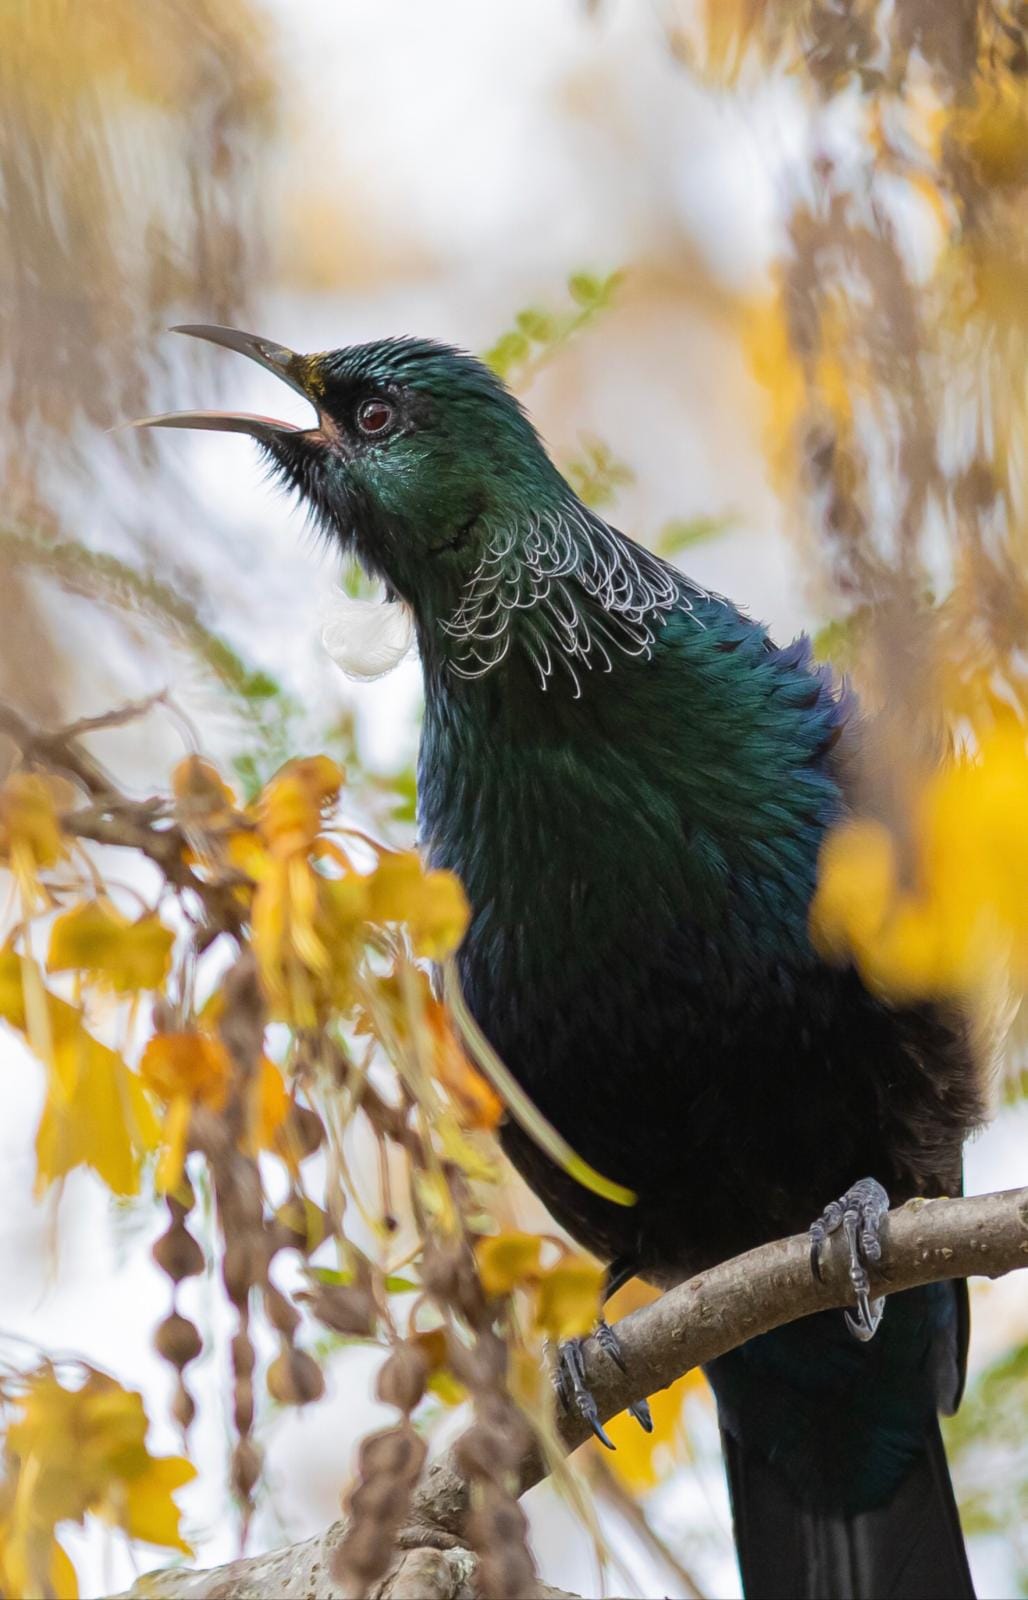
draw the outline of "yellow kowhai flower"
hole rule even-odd
[[[42,870],[54,866],[66,852],[66,842],[62,836],[58,815],[58,804],[68,787],[56,779],[26,772],[15,772],[0,787],[0,862],[9,866],[26,904],[32,905],[40,895],[39,875]]]
[[[155,915],[147,914],[133,922],[108,901],[95,900],[76,906],[57,918],[53,925],[47,964],[50,971],[78,971],[124,994],[160,988],[168,974],[174,937]]]
[[[124,1195],[138,1193],[142,1158],[157,1145],[159,1131],[140,1079],[117,1053],[100,1042],[87,1028],[82,1010],[49,992],[35,963],[8,950],[0,952],[0,1017],[23,1035],[47,1071],[46,1097],[36,1138],[37,1188],[42,1189],[80,1165],[92,1168],[113,1193]]]
[[[92,1369],[79,1389],[65,1388],[51,1367],[32,1374],[6,1435],[4,1454],[5,1481],[0,1489],[0,1592],[11,1595],[53,1593],[63,1597],[77,1594],[74,1572],[54,1532],[62,1522],[82,1522],[89,1511],[124,1529],[132,1537],[191,1553],[179,1530],[180,1513],[171,1495],[195,1477],[195,1469],[182,1457],[153,1458],[146,1446],[147,1422],[142,1397]]]
[[[324,811],[336,801],[344,777],[339,767],[326,756],[317,756],[288,762],[265,788],[258,803],[258,819],[261,836],[274,855],[281,857],[307,852],[312,848],[321,828]]]
[[[229,1053],[219,1039],[198,1029],[156,1034],[147,1045],[140,1064],[140,1078],[148,1090],[165,1105],[161,1153],[155,1180],[159,1191],[174,1191],[181,1178],[192,1112],[197,1106],[218,1114],[225,1108],[232,1087],[233,1069]],[[288,1114],[290,1102],[280,1069],[265,1057],[248,1096],[246,1127],[241,1143],[250,1153],[273,1148],[279,1131]]]
[[[1005,973],[1021,986],[1028,984],[1028,837],[1024,824],[1028,811],[1028,750],[1024,728],[1010,717],[984,735],[978,754],[950,761],[927,781],[912,808],[912,860],[901,862],[895,838],[886,825],[863,817],[846,821],[829,836],[822,851],[817,892],[811,908],[811,931],[817,946],[830,956],[852,955],[867,981],[894,997],[986,995]]]

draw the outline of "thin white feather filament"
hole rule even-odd
[[[409,652],[414,642],[413,618],[409,607],[400,601],[354,599],[341,590],[333,592],[323,607],[321,639],[325,649],[342,672],[353,681],[373,681],[391,672]]]

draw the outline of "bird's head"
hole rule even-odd
[[[426,340],[394,339],[305,356],[254,335],[210,325],[177,329],[246,355],[305,396],[318,415],[308,428],[251,413],[186,412],[145,419],[139,425],[238,431],[256,439],[277,474],[298,492],[321,528],[411,608],[417,625],[423,665],[430,678],[481,679],[505,661],[526,667],[542,688],[560,678],[566,693],[578,698],[583,673],[611,668],[612,651],[646,660],[669,611],[694,608],[695,587],[659,558],[627,539],[584,506],[555,467],[517,401],[487,367],[467,354]]]
[[[317,411],[317,423],[307,428],[250,413],[186,412],[145,419],[138,425],[209,429],[246,433],[256,439],[277,473],[302,496],[319,525],[411,607],[423,624],[448,613],[500,526],[567,490],[517,401],[485,365],[456,349],[424,340],[393,339],[304,356],[258,336],[212,326],[188,326],[177,329],[244,354],[303,394]]]

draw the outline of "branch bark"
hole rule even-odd
[[[622,1373],[592,1339],[584,1347],[586,1375],[604,1421],[635,1400],[663,1389],[692,1369],[768,1330],[812,1313],[853,1303],[845,1250],[838,1235],[830,1242],[822,1284],[812,1278],[806,1234],[767,1244],[685,1281],[616,1325],[627,1370]],[[912,1201],[889,1214],[883,1232],[883,1259],[871,1282],[874,1293],[886,1295],[938,1280],[976,1276],[995,1278],[1028,1265],[1028,1188],[976,1197]],[[475,1562],[462,1541],[470,1494],[451,1450],[430,1467],[413,1501],[411,1521],[400,1537],[397,1564],[376,1592],[376,1600],[399,1600],[416,1595],[432,1600],[471,1600]],[[156,1600],[338,1600],[331,1578],[332,1556],[344,1529],[338,1521],[316,1539],[198,1573],[173,1569],[141,1577],[130,1594]],[[521,1493],[546,1475],[541,1453],[533,1448],[518,1468]],[[569,1452],[586,1440],[589,1430],[578,1416],[565,1416],[560,1425],[561,1445]],[[540,1587],[539,1594],[555,1600],[561,1592]]]

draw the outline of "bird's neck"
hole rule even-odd
[[[670,566],[617,531],[588,509],[561,480],[559,489],[542,502],[489,523],[480,558],[449,604],[419,618],[419,636],[428,689],[498,677],[517,693],[526,677],[541,690],[579,699],[588,675],[611,672],[619,660],[647,659],[669,614],[686,610],[705,595]]]

